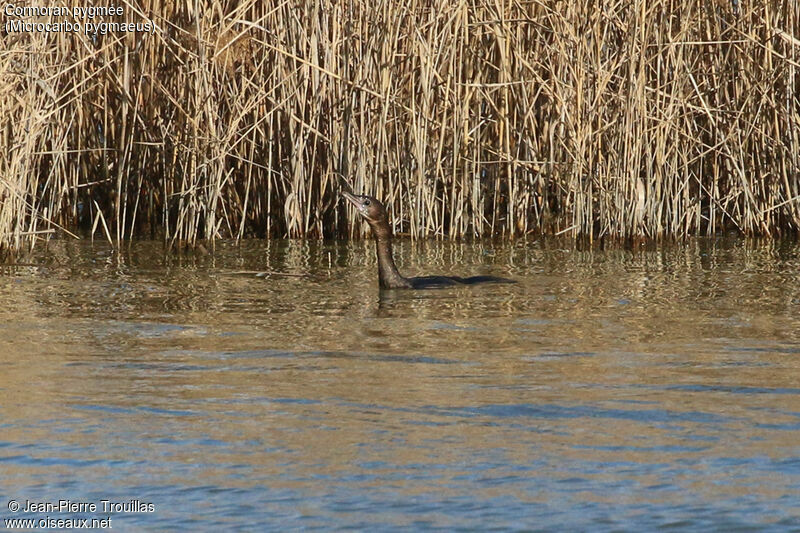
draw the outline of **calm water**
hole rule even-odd
[[[165,254],[158,243],[138,243],[118,255],[105,246],[61,241],[38,253],[34,265],[0,269],[0,518],[107,518],[115,531],[343,529],[416,529],[649,530],[800,530],[800,247],[706,240],[648,251],[578,251],[554,244],[402,243],[396,253],[401,269],[410,274],[490,274],[514,277],[519,284],[419,292],[378,292],[372,243],[269,242],[219,245],[213,255]],[[9,501],[96,503],[97,512],[8,512]],[[103,512],[101,500],[153,505],[153,512]],[[253,270],[277,272],[266,279],[236,272]]]

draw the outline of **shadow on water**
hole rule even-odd
[[[212,254],[165,254],[159,244],[142,242],[116,254],[99,244],[56,242],[29,264],[0,270],[0,501],[152,501],[155,511],[113,513],[114,529],[214,529],[357,528],[361,529],[476,528],[587,530],[673,528],[695,530],[799,528],[800,336],[800,254],[796,245],[721,240],[644,250],[578,251],[560,243],[397,243],[398,267],[409,275],[494,275],[515,278],[518,284],[450,288],[432,291],[378,291],[373,243],[274,241],[219,244]],[[106,516],[100,513],[54,512],[53,518]],[[13,516],[43,518],[43,513],[20,513]]]

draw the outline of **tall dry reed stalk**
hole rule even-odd
[[[263,236],[313,237],[362,234],[365,230],[337,199],[335,172],[347,173],[354,188],[377,195],[389,204],[396,230],[416,237],[509,236],[528,234],[563,234],[592,239],[656,238],[712,233],[732,227],[746,234],[778,235],[800,229],[800,181],[797,174],[800,119],[800,5],[789,1],[655,0],[626,2],[497,0],[379,2],[294,0],[227,2],[207,0],[188,2],[144,0],[125,4],[125,20],[151,19],[159,26],[155,34],[0,33],[0,248],[19,249],[55,232],[90,230],[117,242],[138,235],[161,236],[172,243],[224,237]]]

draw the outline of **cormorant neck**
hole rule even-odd
[[[371,224],[375,238],[379,273],[379,279],[380,287],[386,289],[407,288],[411,288],[412,286],[409,280],[401,275],[397,269],[393,259],[391,239],[392,239],[392,232],[386,220]]]

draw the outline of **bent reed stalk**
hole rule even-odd
[[[742,2],[723,0],[637,0],[617,3],[555,0],[366,2],[362,0],[335,2],[302,1],[186,2],[144,0],[125,4],[124,16],[95,19],[110,22],[155,22],[154,33],[0,33],[0,249],[17,250],[62,231],[93,231],[114,242],[137,236],[160,236],[172,243],[251,236],[322,237],[365,234],[366,229],[338,197],[336,172],[347,174],[355,190],[382,198],[392,215],[395,232],[420,237],[563,235],[591,239],[661,238],[711,234],[731,227],[742,233],[775,236],[800,229],[798,146],[800,135],[800,8],[796,2]]]

